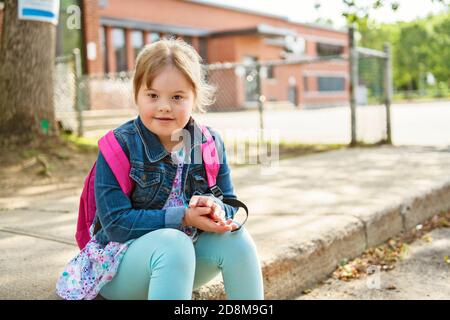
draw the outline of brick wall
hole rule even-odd
[[[99,74],[103,73],[104,69],[103,64],[103,56],[102,49],[100,41],[100,29],[99,25],[98,4],[98,0],[82,0],[82,16],[83,32],[85,51],[87,56],[87,47],[89,43],[95,44],[96,58],[94,59],[90,59],[86,56],[86,66],[86,70],[88,74]]]
[[[308,25],[293,23],[280,18],[227,9],[203,4],[192,3],[187,1],[173,0],[131,0],[127,1],[119,0],[108,0],[108,6],[104,8],[99,9],[100,16],[113,17],[137,20],[170,25],[185,26],[215,30],[223,30],[255,26],[256,24],[265,23],[273,26],[296,29],[299,33],[317,36],[324,36],[346,40],[346,36],[343,32],[320,28],[312,27]]]
[[[188,27],[219,31],[254,27],[259,24],[267,24],[276,27],[294,29],[306,42],[305,55],[310,56],[317,56],[316,46],[317,42],[330,42],[344,46],[344,53],[348,53],[348,41],[346,33],[335,30],[290,22],[281,18],[256,14],[178,0],[131,0],[127,1],[119,0],[108,0],[108,5],[102,8],[98,8],[98,0],[84,0],[84,31],[86,43],[93,42],[97,44],[97,59],[87,62],[89,74],[104,72],[103,59],[104,55],[101,49],[99,34],[101,27],[99,23],[100,17],[104,17],[131,20],[144,21],[157,24]],[[299,93],[296,103],[303,104],[335,102],[347,101],[348,96],[348,78],[345,82],[346,91],[339,93],[318,93],[314,77],[319,74],[345,76],[348,72],[348,63],[323,63],[311,65],[284,67],[279,67],[274,70],[276,80],[263,81],[262,86],[268,100],[287,100],[289,88],[295,85]],[[281,48],[265,44],[262,37],[255,35],[236,35],[223,37],[211,37],[207,39],[206,55],[208,63],[228,61],[242,61],[243,57],[247,55],[255,56],[259,60],[275,60],[280,58]],[[227,79],[227,94],[218,94],[216,105],[218,109],[231,105],[238,108],[242,107],[245,100],[244,83],[230,72]],[[134,58],[130,40],[131,29],[125,29],[127,47],[128,65],[130,71],[134,66]],[[114,51],[110,47],[106,54],[109,72],[115,72],[116,66]],[[107,43],[111,44],[111,26],[105,26]],[[193,37],[193,46],[199,51],[199,38]],[[310,75],[305,81],[308,86],[308,93],[304,89],[304,74]],[[223,73],[216,72],[210,77],[214,78],[224,77]]]

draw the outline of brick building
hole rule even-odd
[[[348,54],[348,40],[346,32],[314,25],[291,22],[285,17],[257,12],[216,4],[206,4],[199,1],[169,0],[61,0],[61,22],[65,17],[67,7],[74,4],[81,8],[81,30],[67,30],[64,23],[59,23],[57,56],[71,51],[71,46],[80,46],[83,54],[83,68],[86,74],[93,75],[133,70],[136,55],[143,46],[164,37],[176,36],[182,38],[193,45],[203,58],[205,63],[258,61],[287,59],[286,48],[292,42],[298,57],[314,58],[320,56],[342,54]],[[348,99],[348,63],[343,60],[309,64],[276,66],[267,70],[267,77],[262,83],[262,91],[268,101],[290,101],[297,105],[325,105],[345,103]],[[222,73],[228,77],[226,93],[218,92],[218,108],[241,108],[250,104],[254,98],[252,86],[234,72]]]

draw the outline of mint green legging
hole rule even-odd
[[[247,299],[252,300],[264,300],[264,294],[262,273],[256,247],[248,231],[244,228],[232,233],[228,232],[223,234],[204,232],[200,234],[196,244],[184,233],[176,229],[164,228],[149,233],[135,240],[126,251],[117,273],[113,280],[105,285],[99,293],[106,299],[161,300],[190,300],[192,296],[192,291],[209,282],[221,271],[225,290],[228,299],[233,300]]]

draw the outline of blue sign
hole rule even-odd
[[[58,0],[19,0],[18,5],[18,15],[20,20],[30,20],[46,22],[52,23],[57,25],[58,21],[60,1]]]

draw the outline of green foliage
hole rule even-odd
[[[378,9],[384,6],[389,5],[394,13],[399,7],[398,1],[392,0],[388,1],[384,0],[360,1],[356,0],[342,0],[347,9],[342,14],[346,19],[348,25],[357,24],[361,21],[367,20],[369,18],[369,14],[372,9]]]
[[[417,90],[419,87],[420,77],[429,70],[429,57],[431,53],[428,45],[431,35],[421,22],[416,22],[402,26],[400,32],[400,36],[396,45],[394,60],[394,79],[398,87],[413,90]]]
[[[57,55],[62,56],[72,55],[74,48],[78,48],[83,49],[83,45],[82,34],[81,29],[73,28],[68,26],[67,23],[68,20],[71,16],[73,18],[74,13],[70,11],[68,13],[67,9],[72,6],[76,6],[80,7],[80,0],[61,0],[60,5],[60,14],[58,26],[58,35],[59,39],[57,51]]]
[[[449,81],[450,77],[450,13],[444,15],[438,16],[433,19],[434,23],[432,25],[433,28],[428,45],[430,51],[434,53],[429,56],[429,66],[432,73],[439,82],[448,86],[450,85]]]
[[[389,5],[394,15],[400,4],[395,0],[372,0],[368,1],[350,0],[342,0],[347,9],[341,14],[346,18],[348,25],[355,25],[360,35],[358,46],[381,50],[386,42],[392,44],[394,88],[398,90],[406,90],[422,92],[435,92],[434,96],[447,96],[450,83],[450,6],[446,0],[430,0],[431,3],[441,3],[444,13],[434,16],[430,16],[410,22],[403,22],[391,24],[376,24],[370,17],[370,12]],[[362,79],[371,79],[367,83],[371,92],[376,95],[380,88],[376,88],[373,84],[379,83],[379,79],[373,77],[380,77],[381,73],[376,73],[377,65],[371,61],[362,61],[359,66],[363,72]],[[435,80],[435,84],[427,84],[426,78],[431,73]]]
[[[421,90],[430,89],[426,82],[427,74],[431,73],[434,77],[436,82],[431,89],[436,89],[439,95],[447,95],[447,89],[450,85],[450,12],[445,12],[435,16],[430,16],[410,22],[403,22],[392,24],[376,24],[368,18],[358,20],[357,27],[361,37],[358,46],[367,47],[379,50],[383,50],[383,44],[388,42],[392,45],[394,86],[398,90]]]

